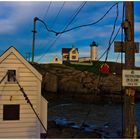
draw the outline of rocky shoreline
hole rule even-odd
[[[101,130],[95,129],[94,131],[88,132],[84,130],[84,125],[80,128],[75,128],[70,126],[73,124],[68,124],[67,126],[65,125],[56,124],[56,122],[54,121],[48,121],[48,129],[47,138],[54,138],[52,139],[58,138],[56,139],[63,138],[67,139],[70,138],[103,138],[102,133],[101,135]],[[42,137],[43,139],[43,136]]]
[[[48,100],[57,100],[58,98],[63,100],[68,98],[76,101],[89,102],[93,103],[94,102],[103,102],[105,101],[110,102],[114,102],[118,103],[123,101],[123,98],[124,90],[121,86],[121,77],[120,73],[118,74],[114,74],[113,72],[107,75],[101,75],[95,74],[90,72],[77,70],[71,67],[63,65],[47,64],[35,64],[34,67],[41,73],[43,77],[42,86],[42,93],[44,97]],[[140,95],[139,93],[140,89],[138,88],[137,90],[136,99],[140,99]]]

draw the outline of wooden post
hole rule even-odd
[[[34,23],[33,32],[32,30],[33,34],[32,47],[32,64],[34,64],[34,56],[35,42],[35,33],[37,32],[36,29],[36,22],[38,18],[36,16],[34,19]]]
[[[123,24],[122,25],[124,29],[125,33],[125,42],[115,42],[115,51],[118,52],[125,52],[125,69],[130,70],[135,68],[135,53],[139,52],[138,50],[139,43],[134,43],[134,2],[125,2],[126,6],[125,13],[125,20]],[[135,119],[134,106],[135,106],[134,101],[135,93],[135,89],[132,87],[127,87],[125,88],[124,103],[124,109],[123,114],[124,112],[123,126],[124,130],[123,135],[124,133],[124,138],[134,138]]]

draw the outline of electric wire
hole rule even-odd
[[[86,4],[88,2],[83,2],[79,8],[76,12],[75,14],[66,26],[65,25],[64,31],[66,31],[66,30],[72,23],[81,11]],[[57,34],[58,34],[58,33],[57,32]]]
[[[65,1],[64,1],[57,14],[52,24],[52,29],[55,24],[57,19],[64,7],[66,3]],[[37,20],[38,20],[43,23],[46,29],[51,31],[50,32],[53,30],[50,30],[46,24],[42,19],[38,18]],[[43,57],[41,56],[37,61],[37,62],[41,60],[44,56]],[[50,9],[51,4],[50,2],[49,7]],[[50,44],[49,42],[48,44]],[[55,32],[54,31],[54,33],[55,33]],[[47,35],[47,37],[48,37],[48,36]]]
[[[52,24],[52,28],[53,28],[61,12],[64,7],[66,2],[64,1],[57,14]]]
[[[52,4],[52,1],[50,1],[45,13],[44,12],[44,16],[42,16],[42,20],[46,20],[44,19],[47,18],[48,14]],[[39,42],[38,46],[43,46],[44,43],[41,42]],[[46,33],[46,41],[47,39],[48,35]],[[43,31],[42,27],[41,30],[42,31]],[[46,45],[47,42],[45,43]],[[38,18],[37,19],[38,21]]]
[[[107,61],[109,53],[111,47],[110,43],[111,45],[111,41],[115,31],[116,27],[116,23],[118,19],[119,14],[118,5],[117,3],[116,8],[116,17],[114,23],[113,28],[109,41],[109,45],[108,50],[106,55],[105,62]]]
[[[73,19],[69,22],[70,23],[66,25],[63,31],[64,32],[57,32],[51,29],[49,29],[47,25],[43,20],[39,19],[38,20],[40,21],[44,24],[46,29],[47,29],[47,31],[54,33],[57,35],[61,34],[65,32],[67,32],[71,30],[73,30],[77,28],[80,28],[80,26],[78,26],[74,28],[72,28],[68,30],[65,29],[69,27],[67,26],[70,25],[72,23]],[[112,8],[118,4],[120,2],[118,2],[116,3],[110,7],[106,13],[98,20],[97,21],[92,23],[93,24],[86,24],[89,26],[95,24],[99,22],[103,19],[104,19],[105,16],[110,12]],[[56,38],[51,44],[49,48],[48,50],[47,48],[47,53],[48,51],[52,46],[53,48],[53,46],[60,37],[60,36]],[[38,62],[47,54],[43,54],[37,61]],[[87,3],[84,3],[83,6],[80,7],[84,8],[82,7]],[[78,14],[80,9],[81,11],[81,8],[79,8],[78,12]],[[84,24],[83,28],[85,26]],[[75,15],[77,15],[76,13]]]
[[[114,42],[114,41],[116,38],[121,28],[121,25],[120,27],[117,32],[117,33],[113,39],[114,40],[111,40],[113,36],[115,28],[114,26],[116,26],[116,22],[118,17],[118,4],[117,7],[117,14],[114,24],[113,29],[113,33],[112,31],[111,36],[109,40],[109,46],[108,47],[101,56],[98,61],[99,62],[99,61],[105,54],[106,53],[107,53],[110,48],[110,47]],[[81,127],[84,125],[91,111],[91,104],[86,114],[86,116],[81,125]],[[97,83],[97,88],[99,88],[99,84],[101,79],[101,72],[99,75],[99,79]],[[72,138],[74,138],[76,134],[72,136],[74,137]],[[95,63],[98,64],[99,64],[99,63]]]
[[[75,13],[71,16],[71,20],[68,22],[69,23],[65,25],[64,30],[66,30],[70,24],[71,24],[81,11],[87,2],[83,2],[76,10]],[[38,63],[46,54],[47,53],[48,53],[49,50],[54,46],[57,41],[61,36],[63,34],[59,34],[55,39],[55,40],[51,42],[47,50],[46,53],[43,54],[37,61]],[[57,32],[51,29],[49,29],[47,25],[43,20],[39,19],[38,20],[40,21],[44,24],[45,28],[50,32],[57,33]]]
[[[119,28],[115,36],[112,41],[112,43],[110,38],[110,44],[111,46],[114,42],[114,41],[116,38],[120,30],[120,28]],[[84,121],[82,123],[81,128],[82,126],[85,122],[87,118],[90,113],[90,110],[88,110],[86,115],[86,119],[84,119]],[[101,56],[99,59],[100,60],[105,54],[109,49],[110,45]],[[75,136],[74,134],[73,138]],[[112,38],[112,37],[111,36],[111,38]],[[90,107],[90,109],[91,109],[91,108]]]
[[[106,54],[105,60],[103,64],[104,66],[106,64],[108,57],[111,46],[112,45],[111,42],[113,36],[116,28],[116,23],[118,19],[119,12],[118,8],[118,4],[117,2],[116,9],[116,17],[114,21],[113,28],[109,41],[108,48]],[[102,76],[101,72],[100,72],[97,84],[97,87],[100,87],[100,83],[102,78]]]
[[[88,24],[85,24],[74,27],[67,30],[63,30],[62,32],[57,32],[56,36],[57,35],[60,34],[71,31],[72,30],[74,30],[78,28],[89,26],[95,25],[96,24],[103,20],[106,16],[113,8],[115,6],[120,2],[116,2],[118,3],[113,4],[106,12],[103,16],[96,21]]]
[[[99,64],[100,65],[99,61],[100,63],[100,61],[104,56],[107,52],[109,47],[107,48],[106,49],[99,58],[92,66],[91,68],[94,67],[95,69],[99,67],[97,67],[98,65]],[[112,45],[114,42],[120,31],[121,27],[121,25],[118,29],[118,30],[112,41],[110,45]],[[83,71],[90,70],[90,69],[85,68]]]
[[[106,16],[113,8],[114,7],[120,2],[116,2],[118,3],[113,4],[106,12],[103,16],[96,21],[91,23],[87,24],[80,25],[66,30],[65,28],[62,32],[59,32],[49,28],[47,24],[44,22],[46,25],[45,26],[48,32],[51,32],[56,34],[56,35],[65,33],[66,32],[70,32],[68,31],[74,30],[78,28],[89,26],[95,25],[96,24],[103,20]],[[41,20],[41,19],[40,18],[40,20]]]
[[[50,1],[45,13],[43,17],[44,20],[48,15],[48,11],[49,12],[52,2],[53,1]]]

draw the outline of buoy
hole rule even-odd
[[[100,72],[104,74],[108,74],[109,72],[109,65],[105,63],[103,64],[102,64],[100,68]]]

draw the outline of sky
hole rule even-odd
[[[7,49],[11,46],[13,46],[26,58],[27,53],[31,53],[32,49],[32,39],[33,21],[34,17],[38,17],[45,22],[49,29],[52,29],[56,31],[63,31],[65,26],[66,26],[75,12],[78,8],[84,1],[66,1],[65,3],[62,1],[29,1],[0,1],[0,55]],[[116,5],[106,16],[103,20],[96,24],[91,26],[76,29],[65,33],[61,35],[53,45],[51,45],[58,36],[53,33],[47,31],[44,25],[39,21],[37,21],[36,26],[37,34],[36,32],[35,47],[35,62],[42,63],[48,63],[52,61],[53,57],[57,55],[61,59],[61,48],[69,48],[73,46],[79,49],[79,57],[90,57],[90,45],[94,40],[98,45],[98,52],[97,56],[99,58],[108,46],[110,37],[112,32],[113,28],[114,21],[116,17]],[[107,1],[102,2],[100,1],[88,1],[77,16],[67,29],[84,24],[88,24],[92,22],[96,21],[105,14],[105,13],[112,5],[116,3],[116,1],[111,1],[113,2]],[[134,8],[135,24],[135,41],[140,43],[140,15],[139,17],[140,2],[134,2],[135,6]],[[117,23],[116,23],[114,35],[116,34],[118,29],[120,26],[122,19],[122,9],[123,5],[120,0],[119,5],[119,13]],[[118,53],[114,53],[114,44],[113,44],[109,53],[108,61],[117,61]],[[136,56],[136,65],[140,67],[140,57],[139,52]],[[121,33],[119,33],[115,41],[121,41]],[[63,4],[63,7],[57,18],[56,16]],[[101,60],[105,60],[104,56]],[[120,62],[120,58],[119,56],[118,62]]]

